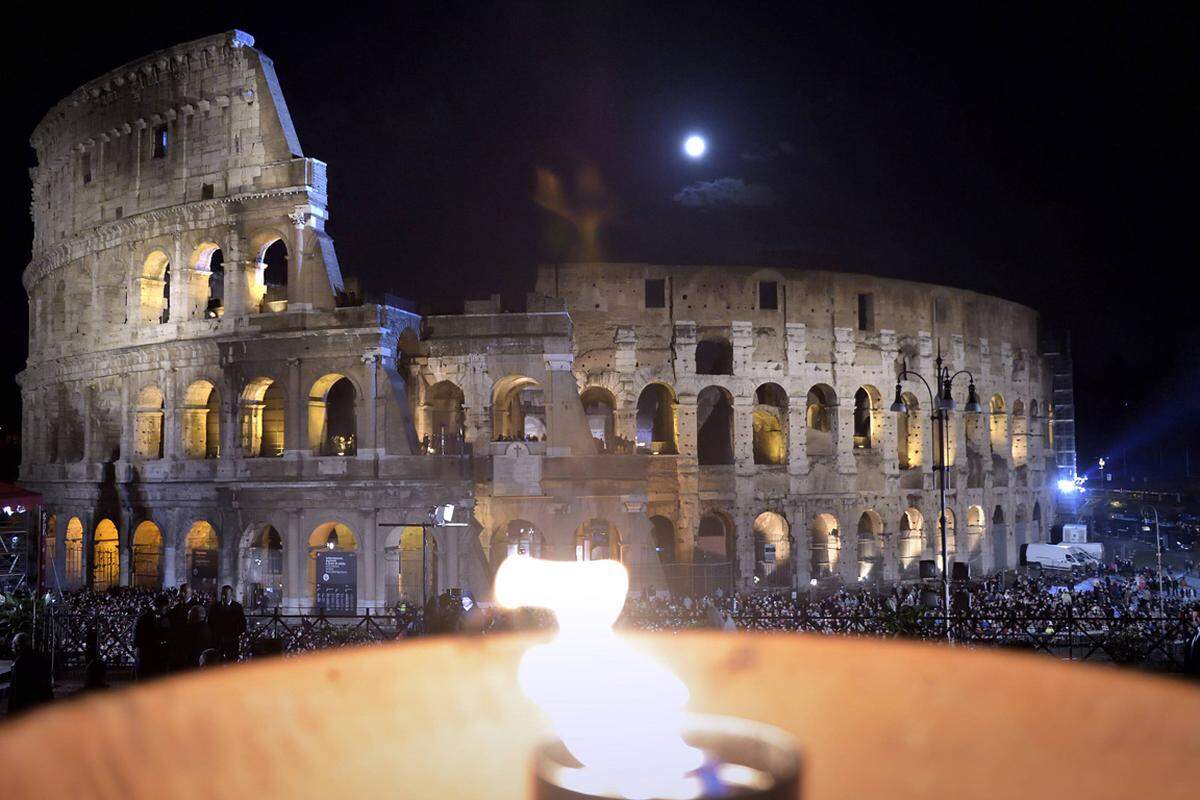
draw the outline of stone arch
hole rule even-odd
[[[605,387],[592,385],[584,389],[580,397],[589,430],[599,452],[611,452],[616,449],[615,422],[615,413],[616,401],[614,395]]]
[[[220,437],[221,417],[220,394],[214,383],[205,379],[200,379],[190,384],[184,394],[184,405],[182,411],[182,443],[184,457],[194,459],[211,459],[220,457]]]
[[[881,422],[882,397],[878,389],[870,385],[862,385],[856,390],[854,398],[854,448],[858,450],[865,450],[877,447],[880,441],[882,428]]]
[[[315,603],[316,599],[316,573],[317,553],[324,551],[351,553],[357,553],[358,549],[357,537],[349,526],[339,522],[329,521],[316,526],[308,538],[308,549],[307,566],[308,576],[307,585],[310,599]]]
[[[309,393],[308,406],[308,446],[313,455],[324,456],[354,456],[357,452],[357,404],[358,392],[353,382],[345,375],[338,373],[329,373],[315,380]]]
[[[696,375],[733,375],[733,352],[731,343],[726,338],[715,336],[710,336],[700,340],[696,345],[695,352]]]
[[[120,575],[120,557],[119,534],[115,523],[107,517],[100,520],[95,529],[92,542],[92,587],[94,591],[103,591],[119,585]]]
[[[919,469],[923,464],[924,452],[920,403],[914,394],[906,392],[900,395],[906,409],[897,415],[897,445],[899,466],[901,470]]]
[[[826,384],[816,384],[808,390],[806,401],[806,447],[808,456],[829,456],[835,452],[835,440],[837,405],[837,396],[833,389]]]
[[[190,261],[192,270],[187,288],[187,303],[188,319],[217,318],[223,305],[224,254],[220,244],[214,241],[206,241],[199,244],[193,251]]]
[[[786,392],[776,383],[764,383],[757,388],[755,394],[755,404],[752,414],[754,463],[768,465],[782,465],[787,462],[788,452],[788,400]]]
[[[713,508],[701,515],[698,525],[694,560],[702,562],[733,562],[736,558],[736,545],[733,522],[726,516]]]
[[[493,441],[515,441],[544,440],[546,436],[546,412],[544,391],[538,381],[523,375],[508,375],[494,382],[492,394]]]
[[[774,587],[792,587],[794,572],[792,547],[794,540],[790,533],[790,525],[782,514],[772,511],[764,511],[756,516],[752,524],[755,558],[755,571],[756,583],[761,586]]]
[[[1000,394],[994,394],[989,401],[989,435],[992,450],[994,454],[1002,456],[1009,450],[1008,435],[1008,424],[1004,399]]]
[[[384,544],[385,584],[385,601],[389,609],[402,602],[423,606],[427,599],[438,596],[438,547],[436,538],[423,525],[395,526],[388,534]]]
[[[669,385],[659,382],[649,384],[642,389],[637,402],[636,423],[637,427],[636,440],[638,453],[657,454],[677,454],[677,431],[676,400],[674,391]]]
[[[965,555],[965,560],[969,563],[973,575],[982,574],[986,515],[981,506],[973,505],[968,508],[962,550]]]
[[[490,564],[494,573],[505,558],[518,555],[543,558],[544,539],[533,523],[523,519],[512,519],[493,533],[489,548]]]
[[[139,322],[144,326],[164,324],[170,321],[170,285],[171,281],[170,258],[163,250],[153,250],[144,259],[138,279],[138,294]]]
[[[465,397],[461,388],[450,380],[441,380],[425,390],[423,445],[427,453],[457,455],[463,453],[466,420],[464,407]]]
[[[672,564],[677,561],[675,527],[673,522],[667,517],[660,515],[654,515],[649,518],[651,525],[651,541],[657,555],[658,561],[662,564]]]
[[[67,523],[64,536],[64,551],[65,579],[68,586],[79,587],[83,581],[83,550],[84,528],[81,519],[76,516],[72,516]]]
[[[919,571],[919,563],[924,553],[926,536],[924,517],[918,509],[910,507],[901,515],[898,540],[899,554],[898,552],[900,574],[902,578],[911,579],[918,577]]]
[[[135,528],[132,540],[132,569],[131,581],[133,586],[138,588],[153,589],[161,588],[163,580],[163,555],[164,537],[158,525],[149,520],[144,520]]]
[[[734,449],[733,400],[729,392],[720,386],[707,386],[697,395],[697,451],[698,463],[702,465],[719,465],[732,464],[734,460]]]
[[[882,518],[875,510],[867,509],[860,515],[857,527],[858,559],[858,573],[857,577],[859,581],[877,581],[882,578],[884,525]]]
[[[263,312],[286,310],[287,292],[289,277],[289,256],[287,244],[283,238],[277,238],[258,252],[258,263],[262,268],[261,280],[264,293],[261,303]]]
[[[220,546],[220,539],[216,529],[208,520],[200,519],[191,524],[184,539],[184,546],[186,573],[186,583],[198,592],[215,595],[219,584]]]
[[[575,533],[575,559],[581,561],[610,559],[623,562],[623,548],[620,534],[616,527],[603,518],[593,518],[580,524]]]
[[[837,519],[832,514],[819,513],[814,518],[810,528],[811,545],[810,566],[810,573],[814,579],[830,577],[837,573],[840,551],[840,533]]]
[[[164,394],[157,386],[150,385],[140,389],[135,410],[135,420],[133,436],[134,456],[141,459],[159,459],[163,457],[164,405]]]
[[[278,457],[284,455],[286,414],[284,392],[279,383],[271,378],[259,377],[248,382],[241,395],[239,407],[239,436],[242,455],[247,458],[268,457]]]
[[[279,609],[283,604],[285,589],[285,554],[284,537],[273,525],[266,523],[257,523],[248,526],[242,537],[240,553],[242,600],[247,610],[261,613]]]

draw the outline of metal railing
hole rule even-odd
[[[803,609],[779,614],[734,614],[738,629],[946,640],[946,622],[957,645],[994,646],[1041,652],[1069,661],[1098,661],[1176,671],[1183,669],[1186,644],[1195,632],[1183,618],[1150,616],[1076,616],[1069,608],[1052,614],[950,614],[906,606],[885,614],[850,612],[835,614],[812,612]],[[391,641],[404,635],[407,620],[386,613],[344,617],[280,613],[247,615],[247,630],[241,642],[243,659],[275,654],[292,654],[332,647]],[[80,665],[94,649],[110,666],[130,666],[135,662],[134,637],[136,618],[131,615],[88,615],[52,610],[39,627],[39,644],[53,654],[57,666]],[[624,620],[628,627],[637,628],[641,621],[635,616]]]

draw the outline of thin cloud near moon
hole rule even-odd
[[[764,184],[748,184],[740,178],[725,177],[710,181],[700,181],[684,187],[672,197],[674,201],[688,208],[707,208],[727,206],[760,207],[773,205],[778,198],[772,188]]]

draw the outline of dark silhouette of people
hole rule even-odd
[[[137,680],[145,680],[168,671],[170,664],[170,651],[172,636],[171,625],[168,615],[168,601],[165,595],[157,594],[154,599],[152,608],[142,613],[136,621],[134,641],[135,649],[135,676]]]
[[[32,645],[28,633],[20,632],[15,635],[10,643],[15,658],[11,667],[8,712],[10,716],[21,713],[54,699],[49,667],[44,659],[32,649]]]
[[[213,637],[207,619],[207,615],[204,606],[197,605],[191,607],[188,613],[186,629],[184,653],[186,661],[185,668],[192,668],[200,665],[201,655],[213,646]]]
[[[240,637],[246,630],[245,612],[242,604],[233,599],[233,587],[225,584],[221,590],[220,599],[210,606],[208,618],[216,649],[220,652],[222,662],[231,663],[238,661],[240,653]]]
[[[172,670],[186,669],[197,665],[198,653],[192,654],[189,624],[190,609],[197,607],[197,601],[192,595],[190,585],[184,584],[179,587],[175,603],[168,613],[170,633],[170,649],[169,663]]]

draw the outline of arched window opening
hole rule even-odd
[[[596,444],[597,451],[601,453],[615,452],[617,448],[614,419],[615,415],[615,397],[605,388],[593,386],[585,389],[581,396],[581,400],[590,433]]]
[[[1012,409],[1012,432],[1011,453],[1014,466],[1020,466],[1026,464],[1028,453],[1028,440],[1029,422],[1025,415],[1024,404],[1019,399],[1014,402]]]
[[[465,434],[464,393],[458,386],[449,381],[440,381],[426,390],[426,425],[422,440],[423,451],[430,454],[458,455],[463,453]]]
[[[637,405],[637,449],[639,453],[654,454],[677,454],[677,430],[674,394],[666,385],[655,383],[645,387],[640,394]]]
[[[718,338],[702,339],[696,346],[695,354],[696,374],[703,375],[733,375],[733,357],[732,346],[727,340]]]
[[[102,519],[95,529],[93,542],[92,587],[95,592],[104,591],[119,584],[120,567],[119,554],[119,535],[115,525],[110,519]]]
[[[788,401],[786,393],[781,387],[773,383],[760,385],[756,391],[756,402],[752,417],[754,463],[765,465],[781,465],[787,462],[787,415]]]
[[[68,522],[65,533],[64,547],[66,582],[71,586],[75,587],[79,586],[83,579],[83,523],[78,517],[71,517]]]
[[[224,276],[223,253],[219,245],[214,242],[206,242],[198,246],[192,256],[192,272],[189,278],[191,283],[187,288],[188,307],[187,312],[189,319],[216,319],[222,314]]]
[[[1000,394],[992,395],[989,405],[989,427],[991,447],[994,454],[1002,457],[1009,450],[1007,417],[1004,401]]]
[[[308,586],[310,597],[318,608],[330,612],[354,613],[357,608],[357,538],[351,529],[342,523],[326,522],[313,529],[308,541]],[[352,574],[339,576],[325,572],[318,576],[316,567],[321,554],[339,554],[345,556],[347,562],[342,562]],[[320,593],[325,595],[324,605],[318,602]],[[323,585],[322,591],[318,593],[318,578]]]
[[[147,386],[139,392],[135,414],[134,443],[134,454],[138,459],[158,459],[163,458],[164,398],[162,391],[155,386]]]
[[[907,579],[916,578],[919,572],[919,563],[925,548],[925,534],[923,517],[917,509],[909,508],[901,516],[899,531],[899,565],[901,577]]]
[[[253,527],[249,535],[249,545],[246,550],[244,561],[243,599],[247,609],[262,613],[280,608],[283,602],[284,588],[284,561],[283,538],[271,524]]]
[[[733,407],[732,398],[726,390],[720,387],[711,386],[702,390],[697,398],[697,451],[699,465],[724,465],[733,463]]]
[[[216,596],[219,573],[219,539],[215,529],[207,520],[193,522],[186,536],[185,545],[187,575],[186,582],[195,591]]]
[[[538,382],[524,376],[509,376],[498,380],[493,391],[492,405],[493,441],[544,441],[546,437],[546,413],[544,393]]]
[[[158,526],[150,521],[143,521],[135,528],[132,545],[132,585],[137,588],[158,589],[162,584],[162,558],[163,536]]]
[[[1042,514],[1040,502],[1035,502],[1032,513],[1033,533],[1035,537],[1034,541],[1039,542],[1045,541],[1042,525]]]
[[[858,539],[858,578],[860,582],[881,580],[883,555],[882,549],[884,528],[882,518],[872,510],[867,510],[860,516],[857,527]]]
[[[502,530],[497,531],[492,535],[490,561],[493,572],[498,568],[505,558],[516,556],[526,556],[536,558],[543,558],[543,538],[531,522],[521,519],[515,519],[509,521]]]
[[[651,527],[651,536],[654,548],[659,562],[664,565],[676,563],[676,547],[674,526],[670,519],[658,515],[650,517]]]
[[[347,377],[337,374],[329,374],[315,381],[309,397],[309,421],[308,428],[309,446],[314,455],[325,456],[354,456],[357,452],[356,410],[357,394],[353,384]]]
[[[386,602],[390,608],[401,602],[422,606],[429,598],[438,596],[438,548],[436,538],[431,531],[421,526],[403,526],[392,529],[385,543],[386,587]]]
[[[965,532],[964,549],[966,553],[966,560],[970,563],[973,575],[977,573],[983,568],[982,558],[986,516],[982,508],[975,504],[968,509],[967,518],[967,527]]]
[[[837,572],[840,550],[840,534],[836,517],[822,513],[814,518],[811,528],[811,574],[814,579],[829,578]]]
[[[827,456],[834,454],[834,432],[836,428],[836,395],[830,386],[823,384],[814,385],[808,392],[806,403],[806,435],[807,455],[812,456]]]
[[[872,448],[872,442],[875,429],[873,415],[874,409],[878,408],[878,403],[873,404],[871,394],[866,387],[861,387],[856,390],[854,401],[854,436],[853,445],[855,449],[868,449]]]
[[[170,285],[171,281],[170,262],[168,256],[163,251],[154,251],[144,261],[141,274],[138,279],[138,287],[140,323],[144,325],[155,325],[168,323],[170,319]]]
[[[921,411],[918,399],[912,393],[903,393],[902,398],[906,408],[904,412],[897,415],[897,442],[900,470],[919,469],[923,462],[923,452]]]
[[[262,281],[265,289],[262,304],[262,312],[276,312],[286,310],[287,305],[288,265],[288,248],[282,239],[276,239],[263,250],[259,260],[263,265]]]
[[[755,572],[756,582],[759,586],[774,587],[789,587],[793,584],[792,549],[793,540],[788,522],[781,514],[769,511],[758,514],[752,525],[755,553]]]
[[[240,414],[240,443],[243,456],[249,458],[282,456],[285,448],[284,432],[285,416],[283,392],[278,383],[268,378],[258,378],[248,384],[242,395]]]
[[[185,392],[183,415],[183,447],[185,457],[195,459],[214,459],[220,456],[220,431],[221,417],[219,392],[212,383],[206,380],[200,380],[191,384]]]
[[[721,515],[710,511],[702,516],[698,525],[695,560],[706,562],[730,562],[736,557],[732,532],[733,528]]]
[[[575,544],[575,558],[579,561],[588,561],[610,559],[622,561],[621,541],[617,529],[604,519],[593,519],[582,523],[576,531]]]

